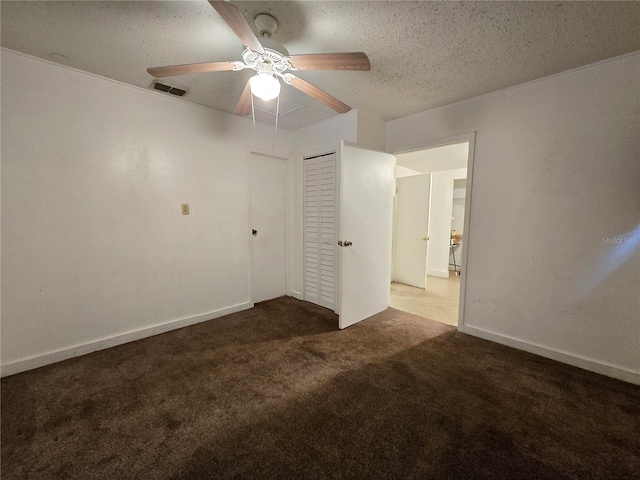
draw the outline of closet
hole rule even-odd
[[[304,204],[303,208],[304,226],[304,300],[336,311],[337,245],[336,202],[336,153],[329,153],[303,159],[304,189]]]
[[[342,141],[337,152],[303,158],[303,211],[304,279],[303,299],[338,312],[338,328],[345,328],[386,309],[389,302],[391,263],[392,216],[395,178],[394,173],[395,158],[388,153],[372,151],[350,143]]]

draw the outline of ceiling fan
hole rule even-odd
[[[370,63],[366,54],[362,52],[290,55],[282,45],[269,39],[277,27],[277,20],[268,14],[259,14],[256,18],[256,25],[260,30],[261,39],[256,36],[238,8],[226,1],[218,0],[208,0],[215,10],[232,29],[246,47],[242,54],[242,61],[233,61],[202,63],[148,68],[148,73],[157,78],[187,74],[226,71],[240,71],[244,69],[253,69],[258,73],[249,79],[237,105],[234,114],[242,116],[251,113],[252,93],[265,101],[278,97],[280,90],[279,77],[286,83],[328,106],[340,114],[352,110],[349,106],[315,86],[287,71],[308,70],[355,70],[366,71],[370,70]]]

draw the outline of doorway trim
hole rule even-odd
[[[461,330],[465,325],[465,304],[469,245],[471,236],[470,219],[472,214],[473,168],[473,164],[475,149],[475,139],[476,131],[465,134],[432,140],[428,140],[398,147],[389,153],[394,155],[433,148],[448,145],[466,142],[469,143],[467,165],[467,183],[465,201],[465,208],[464,231],[465,240],[462,245],[462,268],[460,289],[458,323],[458,330]]]

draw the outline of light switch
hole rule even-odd
[[[182,204],[182,215],[189,215],[190,213],[189,208],[189,204]]]

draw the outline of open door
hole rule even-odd
[[[368,150],[342,141],[338,158],[339,170],[339,242],[340,247],[339,290],[339,329],[345,328],[388,308],[390,292],[389,288],[391,263],[393,197],[395,188],[394,172],[395,158],[390,154]]]
[[[397,190],[395,219],[394,281],[420,288],[426,288],[427,264],[427,252],[430,188],[431,174],[425,174],[397,178]]]

